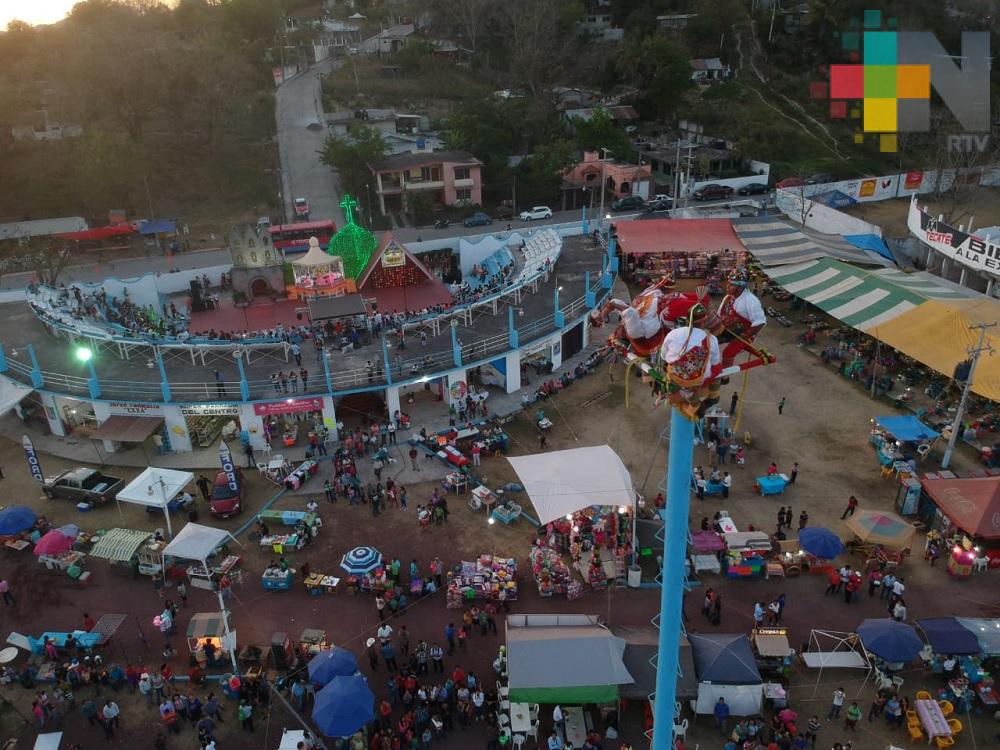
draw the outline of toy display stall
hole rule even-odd
[[[470,480],[463,472],[448,472],[442,482],[442,488],[447,492],[453,492],[456,494],[463,493],[468,490]]]
[[[516,561],[512,558],[484,553],[474,561],[462,561],[456,569],[448,573],[446,597],[446,606],[450,609],[462,609],[465,602],[476,599],[499,600],[501,589],[505,591],[504,600],[515,601],[518,594]]]
[[[947,564],[947,570],[950,575],[957,578],[965,578],[971,576],[973,572],[978,553],[971,540],[967,537],[962,537],[961,541],[953,545],[949,550]]]
[[[748,578],[762,575],[766,569],[766,558],[771,550],[771,543],[767,533],[755,532],[738,532],[725,534],[727,549],[725,560],[727,564],[726,575],[731,578]]]
[[[756,477],[754,486],[756,491],[763,496],[782,494],[789,483],[789,478],[784,474],[777,474],[773,475]]]
[[[629,558],[632,552],[632,518],[628,508],[615,506],[592,505],[549,523],[545,528],[547,545],[570,553],[574,565],[583,579],[596,589],[604,589],[609,579],[625,585]]]
[[[288,551],[302,549],[309,540],[318,536],[323,520],[313,511],[264,511],[259,516],[266,521],[279,522],[283,525],[295,527],[290,533],[273,533],[262,536],[259,541],[260,546],[272,548],[275,554],[282,554]]]
[[[310,478],[318,472],[319,465],[317,461],[309,459],[305,461],[301,464],[284,478],[283,483],[286,488],[292,490],[297,490]]]
[[[291,569],[282,571],[282,570],[269,568],[265,570],[261,578],[263,588],[268,591],[286,591],[292,588],[294,577],[294,573]]]
[[[187,575],[192,587],[207,590],[213,590],[216,581],[235,570],[241,562],[241,557],[236,555],[228,555],[217,564],[207,568],[200,563],[193,563],[187,567]]]
[[[484,509],[489,513],[499,499],[496,493],[483,485],[479,485],[471,491],[471,497],[469,503],[470,507],[474,510]]]
[[[531,548],[529,559],[540,596],[544,598],[550,598],[555,594],[566,594],[568,585],[572,582],[571,571],[557,551],[549,546],[536,545]]]
[[[341,580],[341,579],[334,576],[317,573],[311,573],[303,582],[310,595],[317,596],[327,593],[334,593]]]
[[[197,613],[192,616],[187,629],[186,639],[189,650],[199,666],[204,667],[207,661],[207,657],[203,647],[210,642],[215,648],[216,660],[223,654],[224,624],[220,613]]]

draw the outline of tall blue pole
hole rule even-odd
[[[671,750],[676,697],[685,569],[684,562],[686,551],[690,497],[690,480],[693,463],[694,431],[695,424],[676,409],[672,407],[668,456],[666,508],[660,513],[665,523],[660,615],[652,750]]]

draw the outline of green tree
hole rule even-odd
[[[519,205],[529,205],[533,203],[557,202],[563,174],[577,161],[577,152],[574,143],[565,139],[557,139],[549,143],[538,146],[532,153],[519,164],[516,171],[518,199]]]
[[[405,202],[407,211],[409,212],[415,225],[419,226],[429,223],[433,216],[433,211],[434,205],[430,194],[425,191],[414,191],[405,193]]]
[[[653,117],[660,117],[671,111],[677,98],[692,85],[690,63],[686,51],[670,39],[660,34],[643,38],[633,35],[624,47],[620,61],[622,75],[638,83],[643,93],[644,108]]]
[[[367,195],[366,187],[373,178],[370,167],[383,159],[388,149],[380,133],[370,128],[362,126],[354,130],[349,138],[344,138],[331,135],[327,137],[320,154],[320,162],[336,169],[346,192],[356,195]]]
[[[434,44],[428,40],[410,37],[406,42],[395,54],[395,60],[403,69],[404,74],[413,73],[419,73],[428,69],[433,65],[435,48]]]
[[[605,147],[618,159],[628,159],[631,153],[631,141],[627,134],[620,128],[616,126],[610,114],[604,109],[595,109],[590,119],[574,118],[573,123],[576,133],[576,142],[578,147],[585,151],[599,151]]]

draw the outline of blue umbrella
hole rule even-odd
[[[349,651],[340,647],[320,652],[308,664],[308,671],[311,682],[322,686],[326,685],[338,676],[351,676],[359,671],[355,655]]]
[[[843,553],[844,546],[841,539],[829,529],[818,527],[807,527],[800,530],[798,537],[801,548],[808,553],[818,558],[830,560]]]
[[[865,648],[870,652],[891,663],[908,663],[918,655],[924,645],[916,631],[912,626],[886,618],[879,619],[867,619],[857,628],[857,632]]]
[[[344,555],[341,562],[341,568],[351,575],[363,575],[369,573],[382,565],[382,556],[380,552],[372,547],[358,547],[353,549]]]
[[[374,696],[368,685],[366,678],[359,673],[352,676],[337,676],[316,694],[312,718],[319,730],[327,737],[348,737],[374,719]]]
[[[30,508],[23,506],[13,506],[0,511],[0,534],[6,535],[19,533],[33,527],[37,519],[37,515]]]

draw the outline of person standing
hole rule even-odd
[[[756,601],[753,608],[753,613],[754,625],[758,628],[762,626],[765,612],[762,604],[760,601]]]
[[[300,380],[301,378],[303,392],[307,391],[308,387],[308,382],[309,374],[306,368],[302,367],[299,372]]]
[[[474,466],[481,466],[480,460],[481,450],[480,444],[477,442],[472,445],[471,452]]]
[[[566,729],[566,719],[563,710],[559,704],[555,704],[553,711],[553,724],[555,729],[561,737],[565,737]]]
[[[729,414],[732,418],[736,413],[739,397],[738,393],[734,391],[731,398]]]
[[[214,369],[214,375],[217,388],[217,393],[220,398],[224,398],[226,396],[226,392],[223,375],[221,373],[218,369]]]
[[[726,726],[730,713],[730,709],[724,698],[720,696],[714,707],[713,712],[716,728],[720,730],[724,736],[726,733]]]
[[[116,702],[108,699],[101,711],[105,726],[106,736],[110,739],[116,729],[120,729],[120,710]]]
[[[730,493],[732,482],[732,477],[728,472],[724,472],[723,477],[723,497],[728,498]]]
[[[834,719],[839,719],[845,699],[845,693],[843,689],[839,687],[833,692],[831,706],[828,712],[827,721],[830,721]]]
[[[713,599],[712,609],[712,613],[710,617],[710,620],[713,625],[718,626],[721,624],[721,593],[716,592]]]
[[[845,520],[848,516],[853,516],[855,512],[858,505],[858,500],[853,494],[849,497],[847,505],[841,517],[841,520]]]
[[[412,446],[410,449],[408,454],[410,459],[411,465],[412,470],[419,472],[420,470],[417,463],[417,458],[418,452],[415,446]]]
[[[10,585],[6,578],[2,578],[0,581],[0,595],[2,598],[5,605],[15,604],[16,600],[13,596],[10,590]]]
[[[791,470],[789,476],[789,484],[795,484],[798,472],[798,463],[794,462]]]
[[[238,712],[238,716],[244,731],[254,732],[253,719],[253,707],[248,698],[243,698],[239,706]]]
[[[861,710],[858,705],[857,701],[853,701],[846,711],[844,728],[847,730],[856,731],[856,725],[861,717]]]
[[[386,602],[384,597],[378,594],[375,599],[375,604],[377,611],[380,622],[385,620],[385,614]]]
[[[210,501],[210,491],[213,483],[203,474],[201,474],[196,482],[196,485],[206,503]]]
[[[798,523],[798,527],[799,531],[806,527],[808,523],[808,514],[806,510],[803,510],[799,516]]]
[[[783,396],[777,404],[779,416],[783,413],[783,409],[786,403],[786,397]]]
[[[455,640],[456,632],[454,622],[449,622],[445,629],[445,636],[448,647],[448,654],[451,655],[455,649]]]
[[[810,742],[812,748],[815,748],[818,734],[822,726],[818,716],[814,716],[810,717],[807,723],[807,728],[806,735]]]
[[[777,513],[777,527],[780,531],[783,528],[785,520],[785,506],[781,506]]]
[[[296,342],[291,345],[290,350],[296,362],[296,366],[301,366],[301,346]]]
[[[255,465],[255,457],[252,445],[250,443],[246,443],[244,447],[244,452],[247,459],[247,468],[253,468]]]

